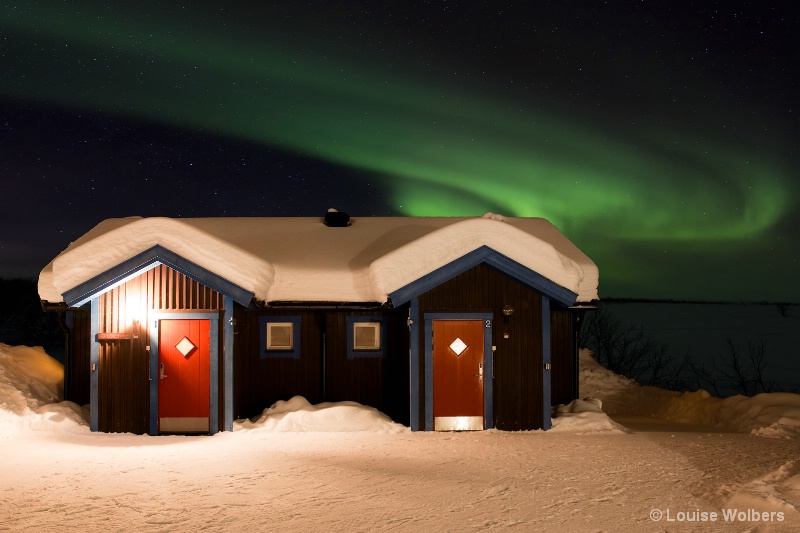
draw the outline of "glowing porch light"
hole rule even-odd
[[[125,314],[126,322],[128,326],[139,323],[143,314],[141,306],[141,299],[138,291],[129,291],[126,293],[125,308]]]

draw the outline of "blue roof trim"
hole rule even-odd
[[[571,306],[577,301],[577,294],[559,285],[508,257],[484,245],[447,264],[392,292],[389,296],[394,306],[401,305],[479,264],[486,263],[533,289],[566,306]]]
[[[157,244],[156,245],[83,283],[63,293],[64,300],[69,306],[74,307],[82,305],[96,296],[136,276],[161,264],[168,266],[181,273],[232,299],[243,306],[249,306],[255,294]]]

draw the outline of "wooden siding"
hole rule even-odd
[[[410,303],[393,310],[251,310],[235,304],[233,399],[235,419],[256,416],[276,401],[302,395],[312,403],[327,401],[354,401],[377,408],[401,423],[409,424],[408,314]],[[98,387],[98,427],[99,431],[145,433],[149,431],[149,355],[146,349],[153,324],[153,313],[186,312],[219,312],[222,319],[224,296],[167,267],[161,265],[99,296],[99,333],[130,333],[130,339],[99,341],[100,357]],[[494,427],[510,431],[542,428],[542,371],[541,294],[489,266],[479,265],[418,297],[418,315],[411,318],[422,325],[425,312],[489,312],[495,317],[492,330],[492,343],[495,347],[493,386]],[[551,312],[552,370],[552,403],[568,402],[577,392],[574,386],[574,330],[572,312],[553,304]],[[385,316],[388,320],[388,347],[384,358],[347,358],[347,316]],[[299,358],[261,357],[259,316],[299,316],[301,320],[301,352]],[[70,366],[73,397],[89,399],[89,343],[83,345],[78,339],[88,339],[89,318],[74,311],[73,357]],[[419,420],[425,420],[424,339],[420,337],[420,377]],[[225,398],[222,345],[225,327],[219,320],[219,399]],[[504,305],[512,305],[515,314],[506,318],[501,314]],[[219,401],[220,430],[224,420],[224,405]]]
[[[296,395],[301,395],[312,403],[319,403],[322,398],[321,356],[322,352],[319,317],[316,313],[309,311],[299,311],[251,312],[237,305],[234,309],[235,329],[234,362],[234,418],[247,418],[255,416],[278,400],[287,400]],[[301,352],[299,358],[285,357],[262,357],[260,343],[262,331],[259,322],[259,316],[299,316],[301,320],[300,340]]]
[[[408,424],[408,332],[407,323],[408,309],[388,311],[329,312],[325,314],[325,346],[324,401],[352,401],[375,407],[399,422]],[[382,357],[364,357],[348,358],[347,316],[383,316],[388,320],[387,338],[381,340],[386,348]]]
[[[367,405],[380,406],[383,402],[382,394],[383,374],[383,358],[379,356],[349,359],[347,354],[348,342],[346,316],[373,316],[375,314],[334,312],[325,314],[325,371],[323,380],[324,390],[324,397],[326,401],[353,401]]]
[[[148,309],[159,310],[192,310],[197,311],[220,310],[224,308],[223,295],[184,275],[168,267],[162,265],[138,277],[137,280],[146,276],[146,280],[141,281],[147,285]]]
[[[90,401],[90,362],[91,340],[91,313],[88,304],[81,308],[67,311],[71,316],[68,320],[69,328],[69,340],[67,344],[67,353],[65,359],[65,400],[71,401],[80,405],[87,405]]]
[[[492,330],[492,345],[496,346],[493,363],[494,373],[493,390],[494,426],[504,430],[526,430],[542,428],[543,419],[542,384],[543,369],[541,319],[541,294],[487,265],[481,264],[457,276],[420,296],[418,300],[419,315],[411,318],[422,323],[426,312],[491,312],[495,317]],[[557,313],[554,326],[551,320],[552,361],[554,367],[567,368],[563,360],[571,355],[563,350],[571,341],[571,337],[563,326],[562,316]],[[424,335],[419,339],[420,361],[420,420],[425,420],[424,394],[425,386],[424,358],[425,344]],[[514,314],[505,318],[501,311],[506,304],[514,308]],[[557,394],[564,395],[564,388],[559,385]],[[561,338],[567,333],[567,339]]]
[[[258,311],[245,309],[237,305],[234,309],[234,317],[237,323],[234,353],[234,418],[248,418],[256,416],[276,401],[287,400],[296,395],[304,396],[312,404],[328,401],[353,401],[379,409],[400,423],[408,424],[408,338],[406,322],[409,307],[388,311],[300,310],[281,310]],[[347,316],[386,316],[388,320],[388,343],[385,357],[347,358]],[[283,357],[261,357],[260,336],[265,334],[260,325],[259,316],[298,316],[301,320],[300,350],[299,358]]]
[[[551,374],[551,405],[566,404],[577,398],[577,360],[576,341],[574,337],[574,312],[564,308],[552,307],[551,312],[551,342],[553,358]]]
[[[384,363],[383,403],[381,410],[395,421],[406,426],[410,425],[410,419],[409,342],[409,328],[408,324],[410,305],[406,304],[393,310],[389,314],[389,327],[388,336],[389,340],[388,361]]]
[[[124,333],[132,335],[128,340],[100,340],[98,392],[98,430],[105,432],[128,432],[143,434],[149,432],[149,345],[153,314],[173,311],[190,312],[217,312],[223,309],[224,299],[222,295],[168,267],[160,265],[104,293],[99,296],[99,333]]]

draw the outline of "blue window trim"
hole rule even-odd
[[[301,316],[279,316],[265,315],[259,317],[260,349],[260,359],[283,358],[300,359],[301,353]],[[293,348],[290,350],[267,350],[266,336],[268,323],[273,323],[276,322],[289,322],[293,324]]]
[[[392,292],[389,296],[394,306],[401,305],[479,264],[485,263],[512,277],[525,285],[558,302],[565,306],[572,306],[577,299],[577,294],[559,285],[508,257],[484,245],[400,288]]]
[[[480,320],[484,321],[484,333],[484,429],[490,429],[494,427],[493,408],[493,370],[492,329],[494,325],[494,317],[492,313],[424,313],[425,356],[425,431],[434,431],[433,394],[433,350],[432,337],[434,320]]]
[[[375,316],[346,316],[347,342],[347,359],[364,358],[385,358],[387,351],[388,329],[388,321],[386,316],[377,315]],[[376,350],[354,350],[354,324],[362,322],[380,322],[380,347]]]

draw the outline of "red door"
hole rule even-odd
[[[180,433],[209,432],[210,392],[210,320],[190,320],[160,320],[158,365],[159,383],[158,403],[159,433]]]
[[[484,385],[483,376],[484,354],[484,320],[433,320],[433,406],[435,430],[475,430],[484,428]]]

